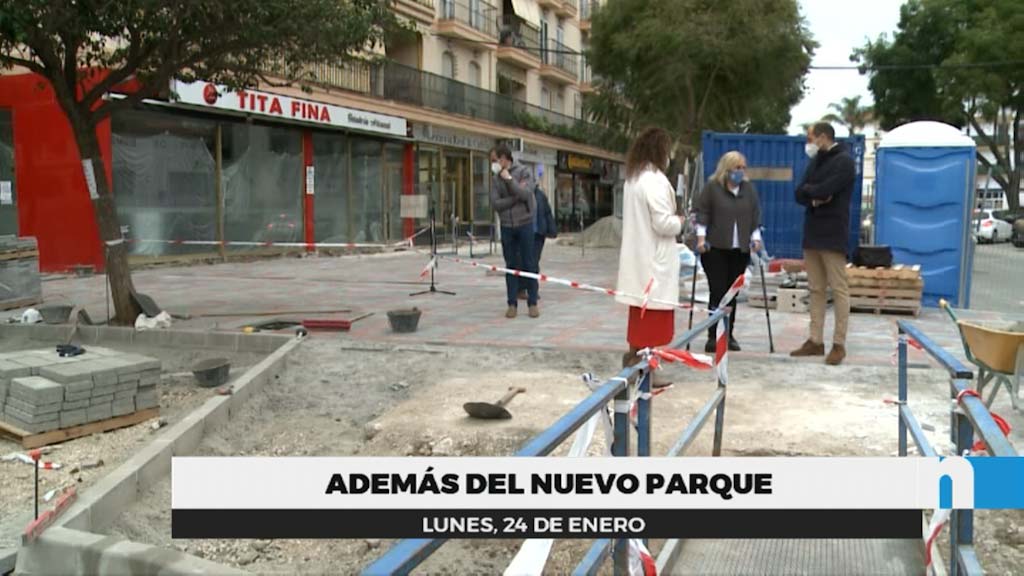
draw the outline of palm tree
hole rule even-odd
[[[824,121],[835,122],[847,127],[851,135],[855,134],[867,125],[873,118],[873,108],[870,106],[860,106],[861,97],[860,95],[850,98],[842,98],[840,102],[830,104],[830,109],[834,111],[823,118]]]

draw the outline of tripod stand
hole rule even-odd
[[[433,203],[432,202],[429,211],[430,224],[429,224],[431,247],[431,254],[434,264],[431,268],[430,273],[430,285],[428,289],[419,292],[411,293],[410,297],[426,294],[432,294],[437,293],[455,296],[454,292],[440,290],[436,287],[435,278],[435,273],[437,260],[437,242],[435,222],[435,215]]]

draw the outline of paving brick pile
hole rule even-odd
[[[0,418],[20,429],[34,434],[108,419],[159,406],[158,387],[161,370],[161,361],[149,357],[92,346],[83,355],[61,358],[55,350],[22,351],[0,354]]]

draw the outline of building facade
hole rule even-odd
[[[427,221],[402,216],[402,195],[427,196],[443,235],[488,234],[495,219],[489,200],[490,180],[488,151],[499,142],[511,143],[518,159],[531,166],[559,213],[567,208],[558,205],[559,157],[571,154],[615,169],[623,160],[621,153],[565,135],[586,122],[582,117],[580,8],[576,0],[510,0],[498,6],[482,0],[397,0],[393,9],[414,25],[415,32],[388,43],[379,61],[341,66],[313,66],[312,91],[265,86],[238,93],[203,82],[171,86],[176,97],[146,102],[105,122],[97,131],[122,226],[137,259],[222,254],[261,248],[231,243],[389,243],[402,240]],[[42,269],[60,271],[83,265],[103,269],[103,258],[85,179],[70,129],[48,86],[33,74],[0,74],[0,233],[38,237]],[[203,245],[181,245],[178,240],[203,241]]]

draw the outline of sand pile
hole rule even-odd
[[[622,220],[614,216],[609,216],[603,218],[584,230],[582,237],[586,247],[603,248],[619,248],[622,238]],[[564,243],[577,246],[580,238],[576,237]]]

